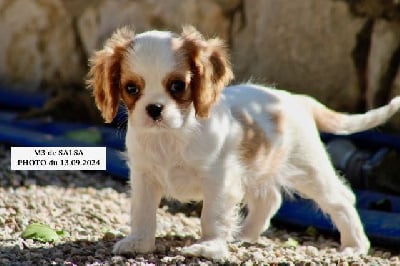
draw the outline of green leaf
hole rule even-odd
[[[288,238],[288,240],[283,243],[282,246],[283,247],[288,247],[286,248],[293,247],[297,247],[299,245],[298,241],[292,238]]]
[[[69,139],[86,142],[89,143],[97,144],[101,143],[102,139],[102,136],[100,131],[94,128],[88,128],[86,129],[72,130],[65,133],[64,136]]]
[[[61,230],[57,230],[56,232],[60,239],[61,238],[66,236],[66,235],[65,231]]]
[[[39,223],[33,223],[29,225],[28,225],[26,229],[22,232],[21,237],[25,239],[31,239],[42,242],[54,242],[59,240],[63,237],[65,236],[65,232],[61,230],[62,231],[56,231],[51,228],[47,225]]]

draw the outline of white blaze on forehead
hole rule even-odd
[[[133,51],[132,56],[129,60],[134,72],[138,74],[145,80],[146,88],[151,89],[155,89],[160,87],[162,81],[168,73],[174,70],[176,66],[176,61],[173,49],[172,48],[172,40],[173,36],[171,32],[155,31],[149,31],[136,36],[133,42]]]

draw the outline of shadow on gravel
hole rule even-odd
[[[15,188],[34,185],[39,186],[55,186],[65,188],[74,188],[85,187],[83,188],[91,187],[95,189],[112,188],[119,192],[127,192],[129,188],[128,181],[118,178],[112,176],[103,171],[12,171],[3,169],[2,177],[0,179],[0,187],[7,188]]]
[[[39,246],[33,246],[39,244],[25,241],[21,241],[18,245],[10,247],[0,247],[0,265],[86,265],[88,264],[103,265],[126,263],[153,263],[158,264],[162,260],[176,258],[182,262],[186,259],[180,256],[178,248],[192,244],[197,240],[191,237],[180,238],[172,237],[156,238],[156,249],[154,253],[148,254],[134,254],[126,256],[117,256],[111,253],[113,246],[120,238],[109,240],[102,240],[93,242],[85,240],[55,244],[42,244]],[[192,257],[191,262],[194,262]]]

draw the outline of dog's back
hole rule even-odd
[[[394,98],[387,105],[374,109],[362,114],[348,114],[335,111],[328,108],[313,98],[305,95],[291,94],[286,91],[250,84],[244,84],[227,87],[223,92],[229,105],[234,109],[238,106],[251,114],[253,118],[260,119],[265,119],[265,114],[278,109],[285,115],[294,115],[296,120],[300,120],[300,117],[304,111],[311,115],[318,129],[324,132],[338,134],[350,134],[370,129],[378,126],[384,123],[398,111],[400,107],[400,96]]]

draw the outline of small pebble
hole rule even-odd
[[[102,239],[105,241],[111,241],[116,239],[116,235],[112,232],[108,231],[105,233],[104,234]]]
[[[391,253],[389,252],[384,252],[381,257],[385,259],[387,259],[391,257]]]
[[[319,251],[316,247],[312,246],[306,246],[305,251],[305,252],[308,256],[315,257],[319,256]]]

